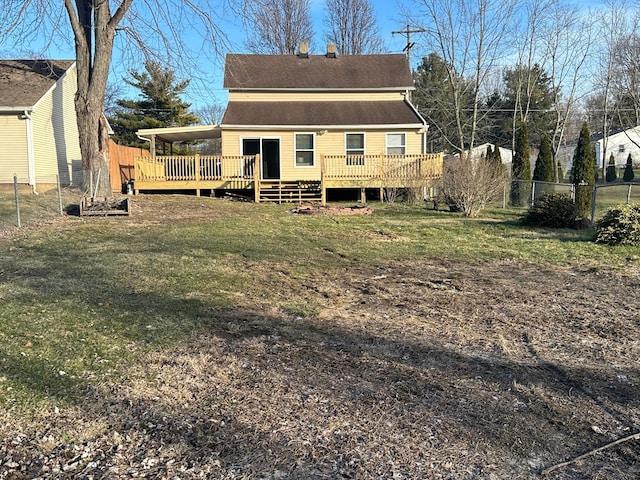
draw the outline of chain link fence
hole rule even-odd
[[[619,204],[640,203],[640,183],[636,182],[628,182],[620,183],[617,182],[608,184],[599,184],[595,185],[593,191],[592,212],[591,219],[592,223],[596,221],[604,215],[609,208]],[[575,185],[567,183],[559,183],[517,180],[510,183],[516,185],[521,191],[526,193],[525,198],[527,200],[520,205],[514,205],[510,204],[510,190],[511,186],[506,186],[503,198],[503,207],[520,208],[524,210],[528,209],[535,201],[545,194],[564,194],[575,200]]]
[[[20,183],[18,178],[14,177],[13,184],[4,183],[0,185],[0,235],[10,230],[64,214],[70,203],[77,202],[78,196],[77,190],[72,188],[61,188],[59,184],[54,188],[34,194],[31,189]]]

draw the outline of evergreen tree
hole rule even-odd
[[[489,161],[493,160],[493,152],[491,144],[490,143],[487,147],[485,158]]]
[[[528,137],[527,125],[526,122],[521,122],[516,133],[516,142],[512,165],[512,183],[510,195],[510,201],[512,206],[526,206],[531,186],[530,147]]]
[[[471,117],[470,113],[473,108],[473,89],[471,83],[461,75],[457,74],[452,65],[444,60],[437,53],[432,53],[422,59],[421,63],[413,73],[416,89],[412,97],[412,102],[430,125],[426,134],[429,151],[435,152],[444,151],[460,151],[460,141],[455,109],[459,109],[461,126],[465,138],[469,137]]]
[[[538,157],[536,161],[533,177],[533,180],[548,182],[554,182],[553,162],[550,139],[546,132],[542,136]]]
[[[593,192],[593,188],[596,172],[596,167],[594,151],[591,146],[589,128],[587,122],[584,121],[580,134],[577,146],[573,157],[572,180],[575,187],[575,197],[577,216],[578,218],[587,219],[590,215]]]
[[[562,183],[564,179],[564,174],[560,160],[558,160],[556,165],[558,178],[559,183]]]
[[[623,176],[623,181],[626,182],[632,182],[635,176],[633,169],[633,163],[632,159],[631,154],[629,154],[627,159],[625,168]]]
[[[609,160],[608,166],[606,170],[606,182],[613,182],[617,179],[617,175],[615,165],[615,159],[613,153],[611,153]]]
[[[542,66],[536,64],[529,67],[525,65],[517,65],[505,71],[503,79],[503,87],[500,91],[496,91],[486,99],[487,114],[486,119],[486,133],[488,141],[495,143],[511,144],[513,140],[514,117],[527,122],[527,130],[532,144],[539,144],[543,133],[552,130],[554,125],[552,112],[556,96],[553,86],[552,77],[545,72]]]
[[[505,167],[504,166],[502,162],[502,159],[499,145],[497,143],[494,147],[492,159],[496,165],[501,165],[503,169]]]
[[[108,119],[115,134],[111,137],[119,144],[147,148],[149,144],[137,138],[136,131],[140,129],[166,127],[176,127],[192,125],[200,122],[199,118],[188,111],[191,105],[181,100],[180,96],[188,86],[189,80],[177,81],[172,70],[164,68],[159,62],[147,61],[145,65],[146,72],[129,72],[133,79],[123,79],[126,83],[140,90],[141,100],[116,100],[118,107],[114,116]]]

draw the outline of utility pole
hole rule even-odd
[[[409,60],[409,65],[411,65],[411,57],[410,52],[416,42],[411,42],[411,33],[419,33],[426,32],[426,30],[421,28],[411,29],[409,24],[407,24],[406,29],[407,30],[392,31],[393,35],[397,34],[401,34],[406,36],[407,40],[407,44],[403,49],[403,51],[406,51],[408,60]]]

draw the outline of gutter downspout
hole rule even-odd
[[[422,116],[417,109],[410,100],[410,92],[407,90],[404,95],[404,100],[418,117],[422,122],[423,126],[422,139],[422,154],[426,154],[427,146],[427,133],[429,126],[426,121]]]
[[[24,115],[26,131],[27,145],[28,174],[28,182],[32,187],[33,194],[37,194],[36,187],[35,162],[35,154],[33,134],[33,128],[31,112],[25,109],[23,115]]]

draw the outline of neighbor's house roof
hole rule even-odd
[[[231,90],[257,90],[270,89],[323,90],[330,89],[353,90],[379,90],[383,89],[398,90],[415,89],[407,57],[403,54],[351,55],[338,55],[334,57],[323,55],[311,55],[307,57],[293,55],[227,54],[225,66],[224,88]]]
[[[37,103],[76,62],[72,60],[0,60],[0,111],[20,111],[32,109]]]

